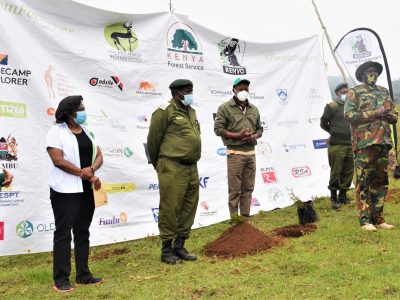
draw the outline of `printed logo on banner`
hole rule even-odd
[[[10,133],[7,138],[7,139],[3,137],[0,138],[0,161],[2,161],[2,167],[8,169],[16,169],[18,165],[16,162],[18,159],[18,145],[16,141],[15,137],[12,137]]]
[[[177,22],[172,24],[168,30],[167,35],[167,52],[168,66],[172,68],[181,69],[197,70],[200,71],[204,70],[203,62],[204,62],[201,42],[193,29],[189,25],[179,22]]]
[[[263,180],[265,184],[275,184],[278,182],[275,170],[273,167],[264,167],[266,168],[261,168],[261,173]]]
[[[23,103],[0,101],[0,117],[21,118],[26,118],[27,114],[26,113],[26,105]]]
[[[254,196],[251,200],[251,207],[255,207],[260,206],[260,204],[257,198],[255,197]]]
[[[360,34],[350,40],[350,44],[353,54],[353,59],[360,59],[367,58],[371,56],[371,51],[367,50],[370,48],[370,39],[365,35]]]
[[[308,94],[306,96],[307,102],[312,103],[319,103],[323,102],[323,95],[319,93],[318,89],[314,88],[310,88]]]
[[[100,146],[103,156],[108,157],[116,157],[125,158],[123,157],[129,158],[133,155],[133,151],[128,147],[116,147],[110,146],[102,147]]]
[[[123,210],[118,217],[114,216],[108,218],[100,217],[98,221],[98,225],[101,226],[113,227],[126,224],[128,221],[128,216]]]
[[[199,204],[200,208],[199,216],[203,216],[201,217],[208,216],[217,215],[219,211],[210,209],[210,207],[209,203],[205,201],[201,201]]]
[[[218,43],[218,49],[223,67],[223,72],[227,74],[236,75],[246,75],[246,68],[242,65],[246,48],[246,41],[240,41],[236,38],[229,37],[222,40]]]
[[[270,129],[269,126],[268,122],[266,117],[261,117],[260,122],[262,127],[264,131],[266,131]]]
[[[2,221],[0,221],[0,240],[4,240],[5,233],[4,232],[4,222]]]
[[[138,115],[137,118],[137,120],[139,124],[137,125],[137,129],[144,130],[148,130],[150,128],[150,124],[148,123],[148,119],[146,115]]]
[[[250,100],[261,100],[265,98],[264,95],[255,94],[257,93],[255,92],[251,92],[249,93],[250,97]]]
[[[159,97],[163,95],[162,94],[161,92],[157,91],[155,84],[152,83],[147,81],[141,81],[138,88],[136,91],[136,95],[143,96],[155,97]]]
[[[129,62],[143,62],[142,54],[136,51],[139,45],[139,41],[137,35],[133,30],[133,20],[128,22],[122,22],[116,23],[109,25],[104,28],[104,35],[105,39],[109,46],[113,48],[113,49],[109,51],[109,57],[114,60],[124,61]]]
[[[199,183],[200,187],[206,189],[207,187],[207,185],[209,181],[210,177],[200,177],[199,180],[200,178]]]
[[[75,86],[72,82],[70,78],[62,73],[56,71],[55,66],[49,65],[47,69],[44,73],[44,79],[46,86],[48,94],[49,99],[56,99],[63,98],[70,95],[74,95],[78,94],[77,90]]]
[[[299,120],[293,119],[286,119],[284,120],[278,120],[276,124],[277,124],[278,127],[292,128],[299,125]]]
[[[287,104],[288,102],[288,89],[276,89],[276,95],[278,96],[278,100],[279,99],[281,104]]]
[[[310,117],[306,119],[307,123],[311,124],[318,123],[319,125],[320,121],[320,117]]]
[[[9,85],[28,86],[30,82],[30,75],[33,73],[28,69],[23,69],[8,67],[0,67],[0,83],[4,84]],[[8,66],[8,55],[6,54],[0,54],[0,66],[5,65],[3,66]]]
[[[292,152],[298,150],[303,150],[307,147],[306,146],[305,144],[282,144],[283,148],[284,148],[285,152]]]
[[[124,193],[131,192],[135,190],[136,190],[136,185],[133,183],[117,183],[113,184],[106,184],[106,189],[108,193]]]
[[[32,235],[33,233],[33,224],[29,221],[25,220],[23,221],[22,221],[16,225],[16,233],[19,237],[24,238],[26,238]]]
[[[261,141],[263,140],[258,140],[257,143],[256,147],[257,155],[267,156],[272,154],[272,149],[271,145],[267,142]]]
[[[266,60],[268,61],[275,62],[296,63],[303,63],[301,64],[308,63],[313,63],[321,61],[321,58],[318,56],[314,56],[291,54],[281,53],[271,52],[267,52],[265,56]]]
[[[292,168],[292,173],[293,177],[297,178],[302,177],[311,176],[311,169],[307,166],[303,166],[299,167],[296,167]]]
[[[47,115],[50,116],[54,116],[55,114],[56,109],[52,107],[49,107],[46,111]]]
[[[123,89],[123,84],[119,78],[120,77],[114,76],[110,76],[111,80],[109,79],[100,79],[96,77],[94,77],[90,78],[89,83],[92,86],[96,86],[104,88],[110,88],[114,87],[115,84],[122,93]]]
[[[150,184],[149,185],[149,186],[148,190],[157,191],[159,190],[159,184],[157,183],[152,183]]]
[[[1,54],[0,52],[0,65],[8,65],[8,55],[6,54]]]
[[[222,97],[229,98],[233,96],[233,91],[231,90],[222,90],[216,89],[212,89],[210,90],[211,96]]]
[[[313,140],[314,149],[320,149],[327,148],[327,139],[320,139],[316,140]]]
[[[284,195],[280,189],[274,187],[268,190],[268,197],[271,202],[278,203],[286,202],[286,199]]]
[[[226,147],[222,147],[218,149],[217,150],[217,154],[221,156],[226,156],[226,152],[227,148]]]
[[[159,208],[152,208],[152,210],[151,208],[154,219],[155,222],[158,223],[159,212]]]
[[[4,188],[0,191],[0,207],[16,207],[23,203],[25,199],[21,198],[21,194],[20,191],[15,191],[11,185],[10,187]]]

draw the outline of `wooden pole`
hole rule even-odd
[[[169,11],[172,13],[174,13],[174,8],[173,7],[172,0],[169,0],[168,4],[169,6]]]
[[[337,57],[334,52],[334,48],[333,46],[329,35],[327,29],[324,24],[320,15],[317,7],[315,3],[315,0],[311,0],[312,3],[315,9],[315,11],[317,15],[322,28],[323,29],[331,51],[331,53],[342,75],[343,81],[343,82],[347,82],[345,73]]]

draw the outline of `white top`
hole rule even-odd
[[[60,149],[63,151],[63,158],[76,166],[76,167],[81,168],[80,163],[79,148],[76,136],[71,132],[66,123],[61,123],[53,126],[49,131],[47,135],[46,148],[50,147]],[[53,165],[48,183],[53,190],[60,193],[78,193],[83,191],[82,179],[78,176],[68,173]],[[84,125],[80,125],[93,144],[92,163],[97,155],[97,146],[92,135]]]

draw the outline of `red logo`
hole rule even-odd
[[[0,222],[0,240],[4,240],[4,222]]]
[[[263,171],[261,174],[262,174],[262,177],[265,184],[275,184],[277,183],[277,179],[275,171],[272,168],[267,168],[272,170]]]
[[[207,211],[209,210],[209,206],[207,202],[206,201],[202,201],[200,204],[201,208]]]
[[[292,168],[292,175],[297,178],[300,177],[312,176],[311,175],[311,169],[307,166],[303,166],[299,167],[296,167]]]
[[[117,76],[111,76],[111,77],[116,85],[117,85],[121,92],[123,89],[123,84]]]
[[[92,86],[96,86],[98,83],[98,78],[91,78],[89,81],[90,85]]]

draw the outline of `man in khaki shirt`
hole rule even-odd
[[[229,197],[229,208],[231,217],[238,213],[239,208],[242,216],[249,218],[250,214],[251,200],[254,187],[256,168],[255,150],[256,140],[262,136],[262,129],[259,112],[256,106],[249,103],[249,89],[250,81],[246,79],[238,78],[233,82],[233,90],[234,94],[233,98],[221,105],[218,109],[214,127],[214,131],[217,136],[221,136],[222,141],[227,148],[227,162]]]

